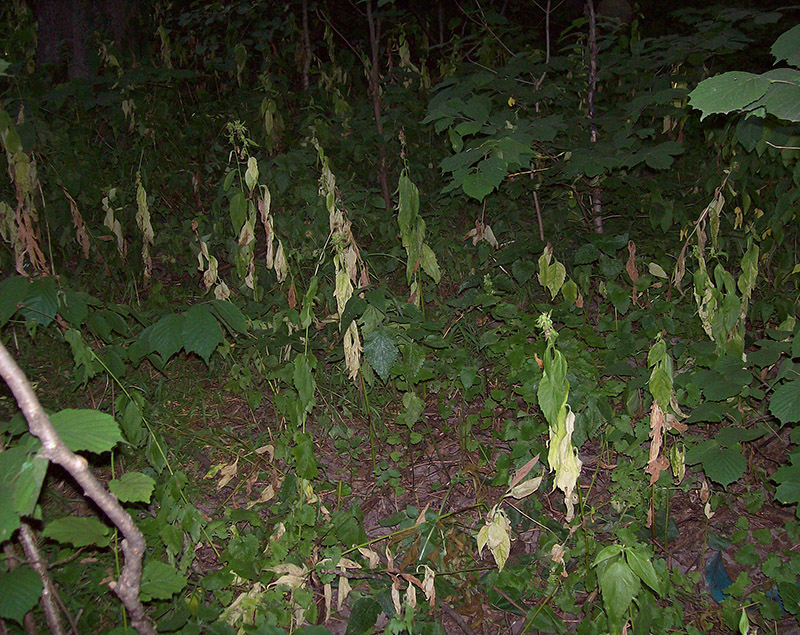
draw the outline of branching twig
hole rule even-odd
[[[83,489],[84,494],[100,508],[123,535],[122,547],[125,559],[119,580],[109,585],[123,603],[130,615],[132,627],[141,634],[155,635],[156,630],[147,617],[139,597],[145,540],[130,516],[121,506],[115,497],[108,492],[89,470],[87,460],[68,449],[56,432],[23,372],[0,341],[0,374],[11,390],[28,422],[31,433],[41,441],[43,457],[63,467]]]
[[[65,631],[59,615],[59,611],[55,601],[52,582],[47,571],[47,567],[42,558],[33,532],[29,525],[23,522],[20,526],[20,543],[32,567],[39,576],[42,582],[42,609],[51,632],[57,635],[64,635]]]

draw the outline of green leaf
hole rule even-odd
[[[649,381],[649,389],[651,394],[658,404],[661,409],[666,412],[671,400],[673,385],[673,381],[664,365],[660,363],[653,368]]]
[[[185,319],[184,315],[169,314],[162,317],[157,323],[146,329],[139,335],[143,355],[147,355],[156,350],[165,362],[181,349],[183,342],[181,335]]]
[[[761,76],[750,73],[737,71],[724,73],[704,80],[689,94],[690,105],[702,111],[701,121],[708,115],[717,113],[726,114],[731,112],[744,110],[763,96],[770,87],[770,81]]]
[[[786,612],[796,615],[800,612],[800,587],[796,583],[786,582],[780,582],[778,585],[779,594]]]
[[[638,594],[641,587],[640,579],[623,560],[617,560],[606,567],[598,573],[598,581],[602,594],[604,606],[612,623],[618,623],[626,613],[634,597]]]
[[[566,276],[565,266],[546,251],[540,257],[538,261],[539,270],[538,277],[540,284],[549,290],[552,299],[554,299],[564,283]]]
[[[169,599],[176,593],[180,592],[187,585],[187,578],[179,573],[176,569],[164,563],[156,561],[150,561],[145,566],[142,573],[141,592],[142,600],[146,602],[152,599]]]
[[[127,472],[118,479],[112,479],[108,485],[110,491],[122,502],[149,502],[154,489],[155,481],[149,476],[139,472]]]
[[[603,548],[596,556],[592,566],[596,566],[622,553],[624,549],[622,545],[616,544],[612,544]]]
[[[515,260],[512,264],[511,271],[516,282],[521,285],[525,284],[532,276],[536,271],[536,266],[531,260]]]
[[[0,505],[0,543],[7,541],[20,525],[20,514],[10,505]],[[16,494],[14,486],[10,482],[0,479],[0,499],[5,501],[12,500]]]
[[[183,346],[187,353],[195,353],[203,359],[207,365],[210,356],[216,348],[223,340],[221,329],[218,322],[207,305],[194,305],[186,312],[181,334]]]
[[[651,561],[650,557],[634,548],[628,547],[625,552],[627,562],[633,572],[649,587],[656,593],[660,595],[662,586]]]
[[[560,351],[555,350],[552,357],[546,353],[544,371],[537,393],[539,405],[547,421],[551,427],[556,425],[559,413],[566,402],[569,388],[569,384],[566,378],[566,361]]]
[[[66,289],[63,293],[63,299],[60,313],[74,328],[79,328],[87,318],[89,305],[96,302],[87,293],[81,292],[74,292]],[[2,304],[2,300],[0,300],[0,305]]]
[[[41,578],[29,565],[22,565],[10,571],[0,573],[0,618],[14,620],[21,625],[25,614],[32,610],[38,603],[43,589]]]
[[[800,421],[800,378],[784,383],[775,390],[770,400],[769,407],[770,411],[783,425]]]
[[[229,301],[221,300],[212,300],[210,304],[213,311],[218,318],[231,332],[237,332],[243,335],[247,335],[247,320],[243,313],[236,305]]]
[[[309,434],[298,431],[294,435],[294,445],[292,449],[292,454],[295,460],[297,474],[301,477],[310,480],[315,479],[318,474],[318,470],[314,455],[314,447],[313,442]]]
[[[132,393],[132,398],[130,399],[124,395],[118,400],[117,409],[122,412],[119,423],[128,441],[133,445],[138,446],[143,437],[145,429],[142,424],[143,420],[142,408],[143,402],[142,396],[138,393]]]
[[[316,385],[308,359],[305,355],[299,355],[294,358],[293,380],[295,388],[298,393],[300,404],[305,411],[309,413],[313,405],[313,400]]]
[[[23,302],[29,291],[30,283],[28,279],[22,276],[15,275],[7,278],[0,282],[0,327],[4,325],[16,312],[19,304]]]
[[[54,282],[52,278],[46,277],[37,279],[30,284],[27,295],[23,303],[23,308],[19,311],[25,320],[34,322],[42,326],[47,326],[52,322],[58,310],[58,298]]]
[[[247,200],[241,191],[237,191],[232,197],[230,201],[230,217],[236,234],[238,235],[247,218],[248,204]]]
[[[70,516],[54,520],[45,526],[42,535],[64,544],[70,544],[78,548],[93,545],[104,548],[110,544],[110,529],[94,517],[82,517]]]
[[[771,52],[778,62],[785,61],[790,65],[796,67],[800,67],[800,25],[796,25],[778,37],[771,48]]]
[[[392,367],[397,359],[398,351],[394,339],[382,330],[375,330],[365,336],[364,345],[364,356],[366,360],[384,382],[388,379]]]
[[[0,506],[15,515],[28,516],[32,514],[40,494],[43,481],[49,462],[30,449],[21,445],[17,445],[4,451],[0,452],[0,482],[6,485],[6,497],[2,498],[3,504]],[[18,524],[13,518],[8,517],[6,526],[14,525],[14,530]],[[38,439],[34,445],[39,446]],[[12,504],[6,504],[10,500]]]
[[[356,601],[352,608],[345,635],[364,635],[371,633],[382,610],[380,604],[370,597],[363,597]]]
[[[66,409],[51,415],[50,420],[57,433],[65,444],[71,451],[76,452],[84,450],[99,454],[110,450],[118,443],[123,441],[119,426],[113,417],[100,411],[87,409]]]
[[[775,494],[776,499],[785,504],[795,504],[800,503],[800,453],[795,453],[791,455],[791,464],[785,464],[773,473],[772,478],[778,485]],[[796,512],[797,517],[800,518],[800,505],[797,505]]]
[[[412,392],[406,392],[403,397],[403,408],[396,420],[398,424],[404,425],[410,428],[417,422],[424,411],[425,405],[424,401]]]
[[[367,301],[357,294],[353,294],[348,301],[340,318],[340,332],[346,332],[353,320],[362,315],[366,309],[368,305]]]
[[[700,463],[707,476],[724,487],[740,478],[745,472],[747,464],[740,447],[737,443],[731,448],[724,448],[714,439],[704,441],[686,452],[686,463],[690,465]]]
[[[426,244],[421,245],[420,263],[422,268],[432,279],[437,285],[441,279],[441,272],[435,255],[431,248]]]

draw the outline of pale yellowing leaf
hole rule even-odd
[[[247,510],[257,505],[265,503],[273,499],[275,495],[274,488],[270,483],[263,491],[257,500],[251,501],[247,504]]]
[[[272,461],[274,458],[274,447],[271,443],[260,447],[254,450],[257,455],[262,456],[266,454],[267,461]]]
[[[245,183],[251,193],[256,186],[258,179],[259,173],[257,159],[251,156],[248,160],[247,167],[245,174]]]
[[[429,603],[431,607],[435,606],[436,595],[434,582],[435,580],[435,573],[433,569],[427,565],[422,565],[424,573],[424,577],[422,585],[422,589],[425,595],[426,599]]]
[[[566,509],[566,521],[570,522],[574,516],[574,503],[573,494],[581,469],[582,463],[578,457],[576,448],[573,446],[571,437],[574,430],[575,414],[565,406],[560,410],[556,427],[550,427],[550,444],[548,458],[549,465],[556,473],[554,485],[564,493]]]
[[[352,590],[348,580],[345,576],[339,576],[338,586],[337,605],[337,610],[341,611],[344,602],[351,591]]]
[[[502,570],[510,552],[510,523],[502,510],[496,510],[490,517],[486,524],[479,532],[477,538],[478,547],[480,555],[484,546],[488,548],[492,554],[500,572]]]
[[[332,587],[330,583],[326,582],[323,586],[324,597],[325,607],[325,615],[324,622],[327,623],[331,616],[332,592]]]
[[[522,499],[539,489],[543,476],[539,476],[528,480],[512,488],[509,495],[516,499]]]
[[[238,469],[238,457],[234,462],[222,467],[219,471],[221,477],[216,486],[217,491],[224,487],[237,475]]]
[[[376,568],[380,562],[379,555],[374,551],[365,547],[359,547],[358,550],[361,555],[367,560],[368,566],[371,570]]]
[[[408,587],[406,589],[404,603],[414,610],[417,606],[416,591],[416,587],[412,584],[409,583]]]
[[[658,264],[654,262],[650,262],[648,265],[648,269],[649,273],[655,277],[666,280],[668,276],[663,268]]]

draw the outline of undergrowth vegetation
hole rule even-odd
[[[0,624],[3,632],[203,633],[548,633],[789,632],[800,613],[800,365],[798,210],[800,206],[800,30],[790,12],[714,7],[681,9],[648,30],[637,8],[624,22],[565,9],[422,4],[293,2],[141,3],[133,35],[114,44],[99,27],[92,38],[88,77],[65,80],[72,67],[36,64],[36,18],[22,0],[9,0],[0,10],[0,139],[5,177],[0,180],[0,371],[11,390],[0,391]]]

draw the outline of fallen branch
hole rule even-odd
[[[29,425],[30,432],[41,441],[43,457],[63,467],[83,489],[84,495],[91,499],[106,515],[123,536],[122,547],[125,559],[119,580],[109,585],[121,600],[130,615],[132,627],[142,635],[155,635],[156,630],[145,614],[144,608],[139,599],[143,557],[145,549],[144,538],[128,513],[124,510],[115,497],[106,490],[90,471],[86,460],[69,449],[57,434],[23,372],[0,341],[0,374],[12,391]]]

